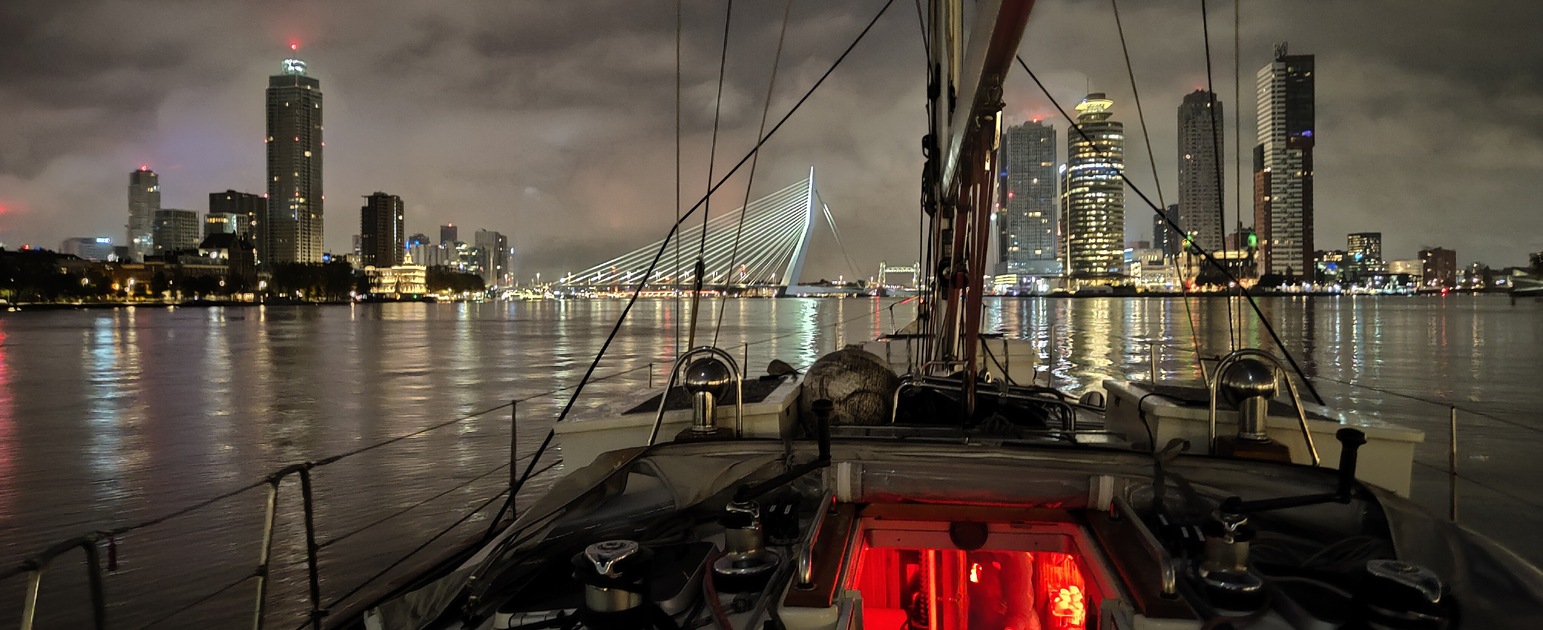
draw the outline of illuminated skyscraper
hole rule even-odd
[[[390,267],[402,264],[406,243],[404,206],[400,197],[379,192],[366,197],[365,205],[361,209],[360,244],[359,249],[362,266]]]
[[[1313,268],[1314,233],[1313,178],[1314,119],[1314,57],[1310,55],[1287,55],[1285,45],[1277,45],[1275,59],[1258,72],[1258,144],[1254,151],[1255,195],[1255,227],[1260,239],[1263,258],[1262,273],[1300,275]]]
[[[1224,151],[1218,145],[1222,130],[1223,113],[1222,104],[1211,92],[1196,90],[1185,97],[1178,111],[1178,135],[1179,211],[1176,220],[1193,242],[1208,252],[1219,251],[1223,244],[1224,223],[1222,218],[1223,198],[1222,177],[1218,170],[1223,161]]]
[[[291,262],[318,263],[322,261],[323,242],[322,117],[322,94],[317,80],[306,75],[306,62],[294,58],[284,60],[281,74],[270,77],[266,95],[268,198],[268,223],[258,265]]]
[[[1056,134],[1053,127],[1035,120],[1003,130],[1001,145],[1001,193],[1003,210],[997,223],[998,237],[998,274],[1052,275],[1058,273],[1055,232],[1056,184]]]
[[[1068,132],[1068,158],[1062,174],[1062,206],[1065,248],[1063,253],[1066,272],[1074,280],[1092,284],[1113,282],[1122,274],[1124,265],[1124,233],[1123,124],[1111,119],[1113,102],[1100,92],[1088,95],[1076,108],[1078,112],[1077,127]]]
[[[141,261],[154,251],[153,227],[156,211],[161,210],[161,198],[157,174],[146,166],[142,166],[131,173],[128,189],[128,204],[129,208],[127,229],[128,245],[132,258]]]

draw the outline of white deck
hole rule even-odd
[[[645,390],[588,414],[553,426],[562,450],[564,463],[572,469],[592,463],[599,454],[621,449],[646,445],[657,414],[656,406],[634,413],[624,413],[663,391],[662,387]],[[778,438],[786,434],[796,420],[798,396],[801,391],[802,377],[784,381],[762,401],[747,403],[743,407],[743,433],[745,437]],[[692,411],[687,409],[666,410],[658,436],[658,442],[672,441],[678,433],[690,426]],[[720,427],[733,427],[735,422],[735,405],[719,405],[716,416]]]
[[[1304,403],[1306,410],[1328,417],[1342,417],[1340,422],[1309,419],[1308,424],[1323,467],[1337,468],[1341,448],[1334,434],[1341,428],[1350,427],[1364,431],[1367,442],[1358,453],[1357,478],[1407,497],[1410,491],[1414,449],[1424,438],[1423,432],[1383,422],[1335,412],[1320,406]],[[1108,406],[1105,413],[1106,426],[1109,430],[1124,433],[1127,439],[1145,441],[1146,431],[1136,407],[1138,401],[1155,437],[1156,444],[1163,445],[1175,438],[1187,439],[1193,448],[1203,448],[1208,439],[1208,408],[1182,405],[1160,395],[1146,396],[1149,391],[1136,384],[1106,379],[1103,384],[1108,393]],[[1300,427],[1299,420],[1294,414],[1289,416],[1269,415],[1266,425],[1270,438],[1290,448],[1293,463],[1307,465],[1312,463]],[[1217,431],[1220,436],[1236,433],[1237,415],[1235,411],[1218,410]]]

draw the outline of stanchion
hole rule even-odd
[[[1457,408],[1454,404],[1449,410],[1449,517],[1455,524],[1458,520],[1458,474],[1457,469],[1458,453],[1457,430]]]
[[[515,483],[520,483],[520,468],[514,465],[515,460],[520,459],[520,451],[517,447],[520,443],[520,411],[518,407],[520,401],[512,399],[509,403],[509,488],[513,492]]]

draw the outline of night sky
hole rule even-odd
[[[479,226],[508,233],[521,277],[582,268],[661,237],[675,213],[675,3],[620,0],[569,2],[418,1],[228,2],[73,0],[5,0],[0,15],[0,243],[56,247],[64,237],[107,235],[122,244],[128,172],[145,163],[161,174],[164,207],[207,211],[207,193],[228,189],[264,192],[263,90],[294,41],[325,91],[326,246],[343,253],[358,230],[360,197],[379,190],[404,197],[408,231],[437,235],[436,225],[454,221],[466,241]],[[1288,41],[1292,53],[1317,55],[1316,248],[1343,249],[1347,231],[1382,231],[1386,259],[1411,259],[1422,245],[1454,248],[1461,264],[1517,265],[1543,246],[1537,190],[1543,174],[1543,48],[1534,31],[1543,21],[1543,3],[1416,1],[1242,3],[1243,155],[1255,145],[1254,78],[1278,41]],[[916,258],[920,141],[925,128],[921,37],[913,1],[897,0],[871,34],[766,148],[753,184],[758,196],[800,179],[812,163],[860,275]],[[1144,191],[1157,198],[1109,2],[1040,0],[1020,51],[1067,108],[1091,89],[1108,93],[1128,131],[1128,172]],[[1175,202],[1177,106],[1185,94],[1206,84],[1200,2],[1126,2],[1121,7],[1165,200]],[[720,174],[754,143],[784,3],[742,0],[734,6],[717,160]],[[685,2],[683,198],[688,207],[705,192],[724,2]],[[786,111],[884,4],[879,0],[795,2],[771,107],[773,120]],[[1211,30],[1216,89],[1227,110],[1227,163],[1235,163],[1232,3],[1213,1]],[[1054,116],[1053,108],[1019,69],[1007,80],[1008,121]],[[804,280],[853,273],[827,234],[818,237]],[[1150,238],[1150,213],[1132,193],[1127,201],[1128,241]],[[737,208],[745,193],[742,175],[713,197],[715,213]],[[1234,177],[1226,177],[1230,218]],[[1066,125],[1057,121],[1063,155]]]

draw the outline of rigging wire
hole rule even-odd
[[[1235,224],[1241,229],[1241,209],[1243,204],[1242,181],[1243,164],[1241,110],[1240,29],[1240,0],[1234,0],[1234,144],[1235,148],[1234,153]],[[1242,322],[1239,320],[1239,338],[1242,339]],[[1229,295],[1229,304],[1233,298]],[[1241,305],[1238,310],[1241,314]]]
[[[713,188],[713,178],[716,149],[721,117],[721,106],[726,63],[727,47],[732,15],[733,0],[727,0],[720,58],[720,70],[718,80],[712,136],[708,163],[707,182],[709,191],[705,199],[702,228],[698,256],[693,275],[693,294],[688,336],[687,351],[695,346],[695,338],[699,317],[699,307],[705,272],[705,262],[704,258],[710,212],[710,200]]]
[[[1240,292],[1247,301],[1271,339],[1280,349],[1290,365],[1318,404],[1324,404],[1324,400],[1314,387],[1261,310],[1251,293],[1239,285]],[[1060,114],[1071,124],[1071,128],[1090,143],[1095,142],[1076,123],[1019,55],[1014,55],[1017,61]],[[1122,170],[1119,175],[1127,186],[1175,231],[1179,231],[1179,226],[1163,209],[1158,207]],[[1226,279],[1233,282],[1237,281],[1236,277],[1207,250],[1203,246],[1195,245],[1194,250],[1221,272]]]
[[[706,203],[708,197],[719,188],[747,162],[797,112],[861,42],[893,4],[895,0],[887,0],[865,27],[820,77],[773,127],[719,181],[670,228],[648,268],[635,286],[632,294],[602,345],[554,422],[562,422],[569,414],[609,348],[659,263],[669,243],[679,231],[681,224]],[[555,436],[555,429],[549,429],[541,444],[514,487],[515,492],[525,484],[533,473],[536,464],[549,447]],[[511,501],[515,493],[510,492]]]
[[[1206,64],[1207,88],[1207,105],[1213,152],[1221,152],[1222,143],[1216,117],[1216,97],[1214,89],[1211,48],[1209,34],[1207,0],[1201,0],[1203,34]],[[1224,177],[1220,160],[1213,160],[1218,196],[1217,212],[1222,234],[1221,247],[1223,259],[1227,259],[1227,227],[1225,223],[1225,211],[1222,194]],[[1234,305],[1230,286],[1227,294],[1229,339],[1231,343],[1231,350],[1235,351],[1241,344],[1241,327],[1234,314]],[[1240,289],[1242,283],[1237,283]]]
[[[1138,116],[1138,120],[1151,167],[1159,203],[1164,208],[1168,207],[1165,200],[1150,137],[1144,119],[1144,113],[1124,31],[1118,7],[1118,0],[1110,0],[1125,61]],[[1186,316],[1189,325],[1196,356],[1200,356],[1199,334],[1191,306],[1188,288],[1183,282],[1178,256],[1174,256],[1175,276],[1180,282]],[[1177,236],[1182,244],[1185,235],[1180,231]],[[1156,230],[1161,228],[1154,228],[1154,241],[1156,237]],[[1164,256],[1167,256],[1165,247]]]
[[[682,0],[676,0],[675,103],[675,217],[676,223],[681,221],[682,146],[681,123],[682,101],[682,66],[681,62],[682,42]],[[673,269],[674,298],[675,304],[673,320],[674,326],[674,347],[676,357],[681,353],[681,312],[680,243],[678,239],[675,244],[675,263]]]
[[[788,0],[785,4],[784,17],[775,52],[762,114],[757,134],[758,139],[764,133],[776,81],[777,73],[791,11],[792,0]],[[751,198],[751,193],[759,155],[758,150],[751,161],[747,177],[744,199],[731,251],[727,270],[728,280],[732,283],[735,265]],[[716,346],[720,334],[727,302],[726,298],[720,300],[714,331],[712,345]],[[786,279],[791,283],[797,282],[797,278]],[[703,237],[705,241],[706,232],[704,223]],[[748,371],[750,366],[746,365],[744,369]]]

